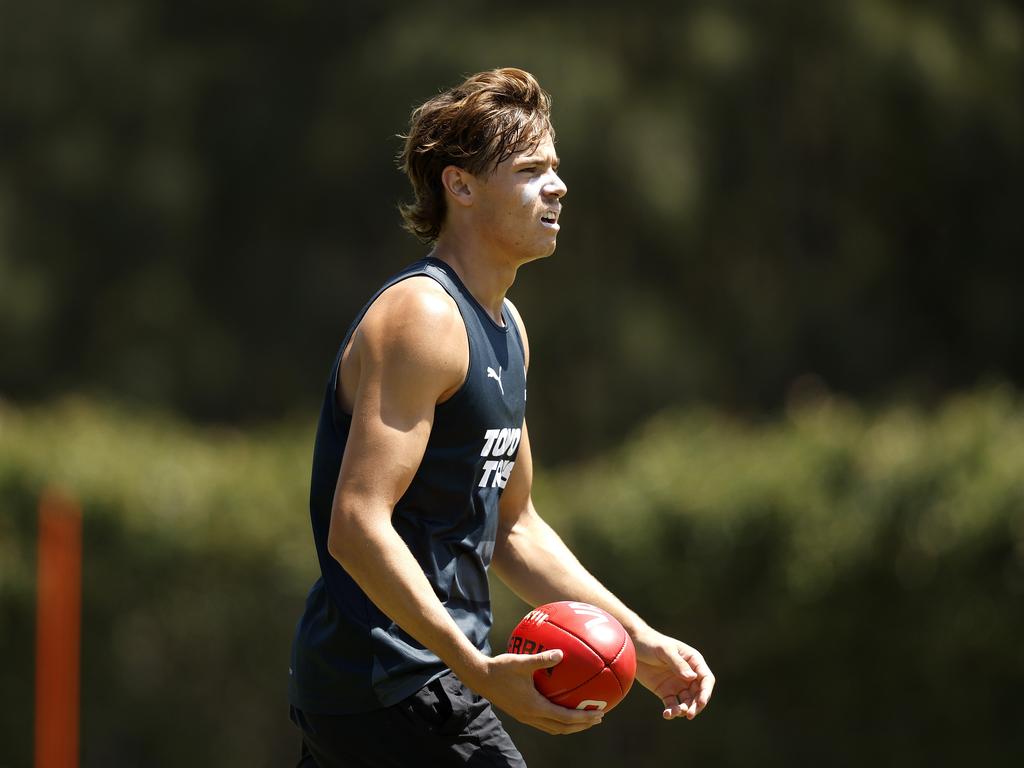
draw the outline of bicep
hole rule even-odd
[[[425,387],[415,388],[401,375],[400,366],[386,363],[379,365],[364,365],[354,401],[351,424],[338,479],[335,506],[356,506],[360,508],[383,505],[390,511],[409,485],[423,456],[433,422],[434,401]]]
[[[353,400],[351,423],[337,484],[333,513],[360,514],[367,509],[388,517],[411,482],[419,466],[429,438],[437,402],[463,379],[468,362],[468,342],[456,308],[445,303],[445,298],[425,296],[411,285],[391,296],[387,296],[365,316],[354,339],[354,352],[358,359],[358,375]]]

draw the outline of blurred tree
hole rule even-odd
[[[1024,383],[1023,319],[1016,298],[1023,275],[1024,19],[1018,6],[999,0],[929,3],[876,0],[810,5],[793,0],[643,4],[626,10],[608,1],[488,11],[475,4],[272,2],[261,4],[99,0],[89,5],[0,3],[0,392],[26,400],[82,389],[169,406],[203,419],[247,420],[314,411],[333,351],[354,312],[386,276],[424,251],[400,230],[395,205],[408,191],[392,163],[410,108],[467,72],[501,65],[525,66],[552,92],[568,196],[560,248],[552,260],[525,268],[512,294],[526,315],[535,349],[531,419],[543,459],[568,459],[608,445],[640,418],[665,405],[694,398],[753,413],[777,408],[796,377],[812,372],[837,389],[870,399],[905,390],[927,398],[994,373]]]

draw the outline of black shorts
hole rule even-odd
[[[526,764],[488,701],[470,690],[453,673],[448,672],[413,695],[393,706],[368,712],[348,715],[328,715],[309,713],[291,707],[291,719],[303,730],[299,768],[334,768],[338,766],[364,766],[368,768],[403,768],[407,766],[468,766],[472,768],[524,768]]]

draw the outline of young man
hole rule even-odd
[[[515,68],[477,74],[415,109],[400,164],[414,186],[415,202],[402,210],[407,229],[435,247],[429,256],[390,279],[357,317],[341,345],[328,382],[315,445],[311,497],[312,526],[322,575],[311,590],[293,645],[290,687],[292,717],[303,733],[301,766],[520,765],[524,762],[491,708],[491,703],[522,722],[552,734],[575,733],[601,722],[601,712],[572,710],[552,704],[533,688],[533,671],[558,664],[562,652],[489,656],[490,606],[487,579],[489,566],[531,606],[566,598],[593,603],[616,615],[635,641],[638,680],[661,699],[665,719],[695,716],[707,705],[715,680],[698,651],[649,627],[586,571],[535,509],[531,499],[532,457],[524,418],[529,347],[521,317],[505,296],[521,265],[554,252],[565,185],[559,176],[548,97],[530,74]]]

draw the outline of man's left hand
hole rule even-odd
[[[636,679],[660,698],[664,706],[663,716],[667,721],[681,716],[691,720],[704,709],[710,699],[715,682],[715,678],[703,657],[697,650],[679,641],[653,630],[648,630],[633,637],[637,656],[637,668]]]

